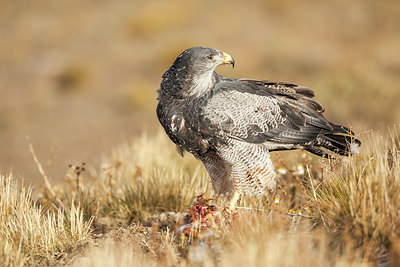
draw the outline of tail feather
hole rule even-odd
[[[337,125],[331,123],[333,130],[328,132],[321,132],[318,136],[315,143],[305,149],[310,152],[324,157],[328,157],[330,155],[320,148],[321,147],[337,154],[347,156],[353,154],[360,154],[358,149],[362,143],[355,136],[354,132],[348,128],[343,126]]]

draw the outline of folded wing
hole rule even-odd
[[[201,120],[207,128],[213,130],[215,136],[222,135],[252,143],[264,143],[271,150],[293,149],[302,148],[321,156],[325,156],[324,148],[342,155],[348,155],[351,150],[351,143],[360,145],[359,140],[355,139],[352,131],[345,127],[333,124],[326,120],[322,114],[324,110],[322,106],[313,99],[314,93],[311,89],[287,83],[245,79],[234,80],[230,79],[216,84],[212,96],[203,108]]]

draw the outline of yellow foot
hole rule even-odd
[[[231,199],[227,208],[227,210],[231,211],[232,212],[236,207],[237,201],[239,200],[240,194],[236,189],[235,191],[232,198]]]

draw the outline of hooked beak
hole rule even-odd
[[[221,51],[223,56],[223,59],[222,64],[231,64],[232,66],[232,68],[234,68],[235,62],[233,58],[228,54],[224,52]]]

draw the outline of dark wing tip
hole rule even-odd
[[[313,90],[306,87],[301,86],[297,86],[293,88],[296,92],[298,94],[300,94],[306,97],[312,98],[315,97],[315,94]]]

